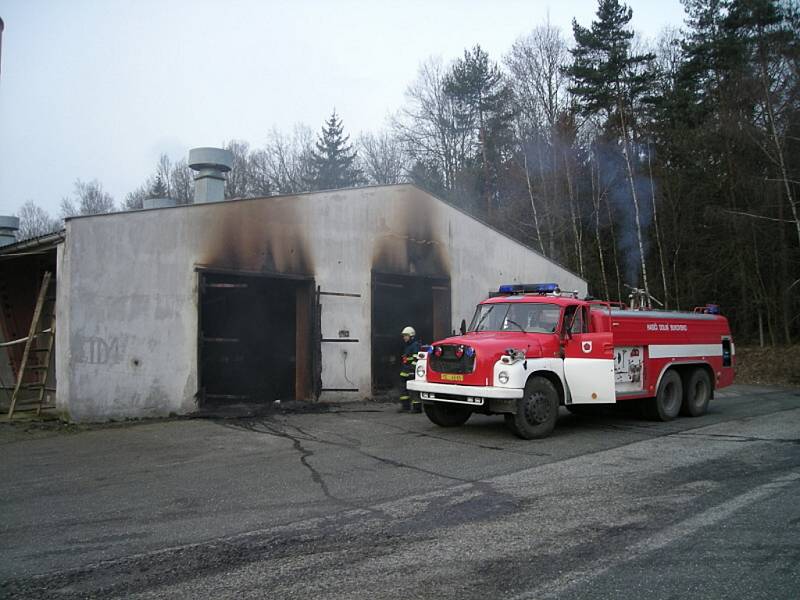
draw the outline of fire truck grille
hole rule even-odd
[[[432,370],[441,373],[450,373],[465,374],[472,373],[474,369],[475,355],[468,357],[464,354],[461,358],[457,358],[455,354],[455,346],[450,346],[444,345],[442,348],[442,354],[439,358],[431,354],[429,365]]]

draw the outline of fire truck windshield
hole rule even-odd
[[[552,333],[556,331],[560,313],[559,307],[553,304],[537,303],[494,303],[478,305],[468,331],[472,332],[491,331],[519,331],[529,333]]]

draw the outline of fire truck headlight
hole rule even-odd
[[[416,368],[416,377],[419,378],[424,378],[426,373],[425,366],[421,364],[418,364]]]
[[[509,376],[508,372],[504,371],[500,371],[498,374],[498,382],[504,385],[507,384],[509,380]]]

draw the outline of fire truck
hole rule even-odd
[[[596,412],[598,407],[637,400],[648,418],[667,422],[679,415],[698,416],[704,414],[715,390],[733,384],[735,351],[727,318],[719,314],[719,306],[710,304],[685,313],[651,309],[645,297],[633,295],[630,305],[577,298],[579,294],[562,292],[556,284],[507,284],[478,305],[469,328],[462,326],[461,334],[438,341],[419,353],[414,380],[407,382],[408,389],[419,394],[427,417],[437,426],[452,427],[464,424],[472,413],[503,414],[508,429],[525,440],[548,436],[555,427],[560,405],[577,414]]]

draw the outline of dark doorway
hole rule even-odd
[[[313,394],[312,379],[312,339],[313,281],[304,279],[223,273],[200,272],[199,347],[199,368],[201,399],[205,406],[243,402],[269,402],[280,399],[311,399]]]
[[[372,272],[372,378],[374,394],[387,393],[397,385],[400,366],[399,359],[403,346],[400,332],[406,326],[414,326],[420,344],[428,344],[451,334],[451,300],[449,279],[379,273]]]
[[[40,241],[19,242],[21,248],[5,247],[4,251],[12,253],[0,256],[0,343],[24,338],[28,335],[44,273],[48,271],[52,273],[49,291],[46,297],[40,330],[50,328],[54,316],[57,266],[56,247],[64,238],[53,233]],[[54,396],[56,383],[55,359],[56,348],[51,349],[49,366],[46,370],[41,362],[46,355],[47,336],[40,336],[33,342],[23,383],[35,387],[23,388],[18,399],[17,410],[25,409],[29,398],[38,398],[38,386],[44,373],[48,376],[45,386],[46,404],[52,404],[49,397]],[[25,344],[21,343],[0,348],[0,413],[8,411],[21,366]]]

